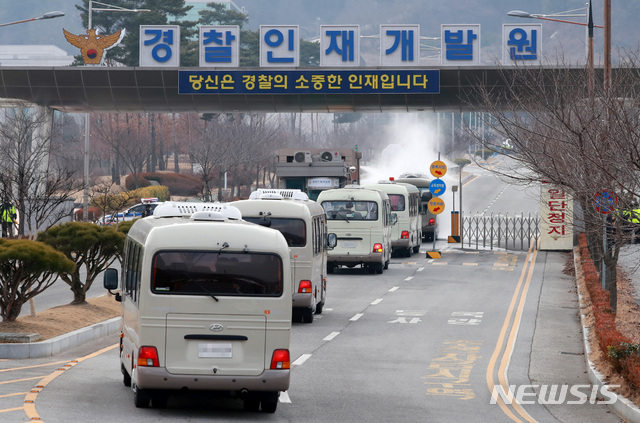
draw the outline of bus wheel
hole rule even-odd
[[[261,401],[261,411],[265,413],[275,413],[278,403],[278,391],[274,392],[267,392],[263,394]]]
[[[313,313],[314,314],[313,310],[310,306],[310,308],[306,308],[302,310],[301,314],[302,318],[302,323],[312,323],[314,319]]]
[[[325,302],[323,301],[319,303],[318,303],[316,307],[316,311],[315,314],[322,314],[323,308]]]
[[[334,273],[336,266],[336,265],[332,263],[328,263],[327,266],[327,273],[332,274]]]
[[[387,270],[390,262],[388,259],[387,262],[386,260],[382,268],[385,270]],[[381,271],[378,273],[382,273]]]
[[[136,408],[147,408],[149,405],[151,399],[149,395],[146,391],[139,388],[134,384],[133,386],[134,404]]]
[[[376,264],[375,269],[375,273],[377,274],[381,274],[383,273],[383,269],[384,267],[382,263],[378,263],[380,264]]]
[[[417,253],[416,254],[420,252],[420,245],[417,245],[413,247],[413,253]]]

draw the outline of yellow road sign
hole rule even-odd
[[[430,212],[437,215],[443,212],[445,207],[445,203],[444,202],[441,198],[437,197],[433,197],[428,203],[428,208]]]
[[[431,164],[430,168],[430,172],[434,177],[439,178],[443,177],[446,174],[447,168],[446,164],[443,161],[437,160]]]

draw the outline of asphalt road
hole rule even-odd
[[[275,415],[243,412],[241,401],[214,398],[206,395],[193,395],[171,398],[166,409],[138,409],[134,407],[131,390],[123,385],[119,369],[115,336],[45,359],[0,361],[0,420],[7,423],[22,422],[36,418],[51,422],[117,421],[155,422],[160,421],[204,421],[343,422],[465,422],[558,421],[542,404],[518,406],[491,403],[492,387],[529,383],[529,366],[546,254],[533,251],[486,251],[462,250],[457,246],[440,241],[436,247],[442,251],[442,259],[427,259],[425,252],[431,245],[424,244],[421,253],[409,258],[394,258],[383,275],[371,275],[360,269],[340,269],[328,279],[328,297],[324,312],[311,324],[293,323],[291,344],[292,372],[290,389],[280,397],[280,403]],[[484,208],[503,200],[522,206],[525,189],[512,190],[483,171],[477,171],[478,179],[465,186],[466,200]]]

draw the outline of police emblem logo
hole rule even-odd
[[[124,30],[120,30],[117,32],[110,35],[99,35],[96,33],[96,29],[88,29],[86,35],[75,35],[63,29],[65,37],[70,44],[80,49],[83,59],[85,64],[98,64],[102,63],[104,52],[118,44],[124,35]]]

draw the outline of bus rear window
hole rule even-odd
[[[304,247],[306,244],[306,234],[304,221],[300,219],[270,217],[270,228],[275,229],[281,232],[290,247]],[[243,220],[261,225],[265,218],[259,217],[251,217],[243,216]]]
[[[217,251],[167,251],[159,252],[154,256],[153,263],[151,289],[154,294],[175,294],[227,296],[267,296],[276,297],[281,295],[283,291],[282,259],[274,254],[240,253],[229,253],[221,252]]]
[[[321,203],[325,211],[328,220],[378,220],[378,203],[371,201],[325,201]]]
[[[404,195],[398,194],[388,194],[391,205],[391,210],[394,211],[404,211],[405,209],[405,199]]]

